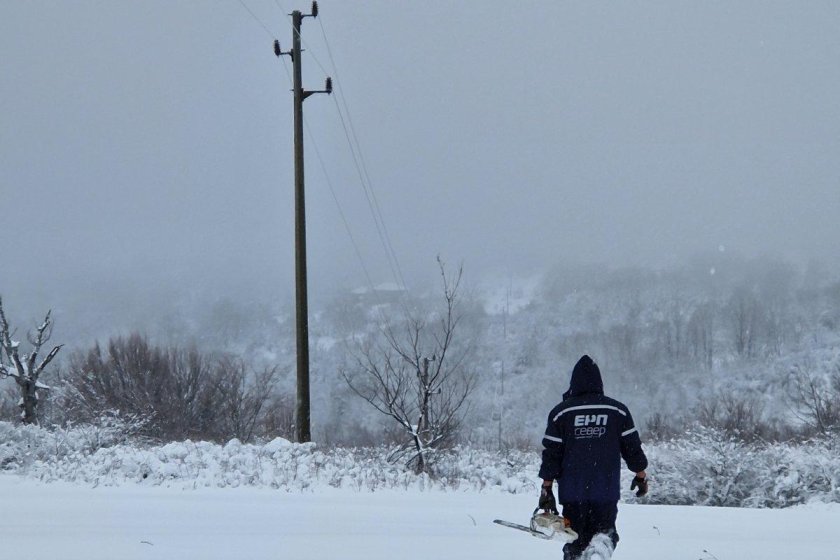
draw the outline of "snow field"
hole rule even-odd
[[[535,496],[500,493],[384,490],[373,493],[334,489],[292,493],[265,488],[200,488],[196,490],[135,485],[94,488],[66,483],[45,484],[12,475],[0,475],[0,493],[4,498],[6,518],[0,528],[0,558],[26,558],[30,560],[142,560],[381,559],[421,560],[440,559],[518,559],[561,556],[562,543],[545,541],[491,523],[494,518],[526,521],[536,502]],[[743,560],[840,559],[840,537],[837,533],[840,504],[814,504],[781,510],[768,510],[621,504],[618,525],[622,539],[613,560]]]

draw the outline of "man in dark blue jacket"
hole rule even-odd
[[[558,500],[563,506],[562,516],[569,519],[572,527],[579,535],[579,539],[564,546],[564,560],[578,559],[595,535],[604,534],[611,542],[611,550],[617,545],[619,539],[615,526],[620,489],[621,458],[635,475],[630,489],[638,489],[636,495],[641,496],[647,493],[646,469],[647,459],[642,449],[640,437],[628,408],[623,403],[605,396],[599,368],[588,355],[584,355],[574,367],[569,390],[563,396],[563,401],[551,410],[543,443],[544,448],[539,475],[543,480],[539,507],[556,514],[556,502],[552,491],[554,481],[558,482]]]

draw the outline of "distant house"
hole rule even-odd
[[[360,287],[355,289],[351,292],[357,303],[365,306],[369,306],[398,303],[399,299],[408,291],[403,287],[393,282],[385,282],[372,287]]]

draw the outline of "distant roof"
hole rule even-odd
[[[385,282],[387,283],[382,283],[375,286],[371,289],[371,287],[360,287],[353,290],[352,291],[353,294],[360,295],[370,293],[371,291],[376,292],[401,292],[406,291],[404,287],[402,287],[397,284],[393,282]]]

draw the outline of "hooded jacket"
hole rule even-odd
[[[558,502],[565,503],[589,501],[596,502],[617,502],[620,496],[620,471],[622,458],[631,471],[638,472],[647,468],[647,459],[642,449],[640,437],[628,408],[623,403],[605,396],[599,368],[586,354],[578,361],[573,370],[569,389],[563,396],[563,401],[553,408],[549,415],[543,442],[544,447],[539,475],[544,480],[554,479],[558,481]]]

